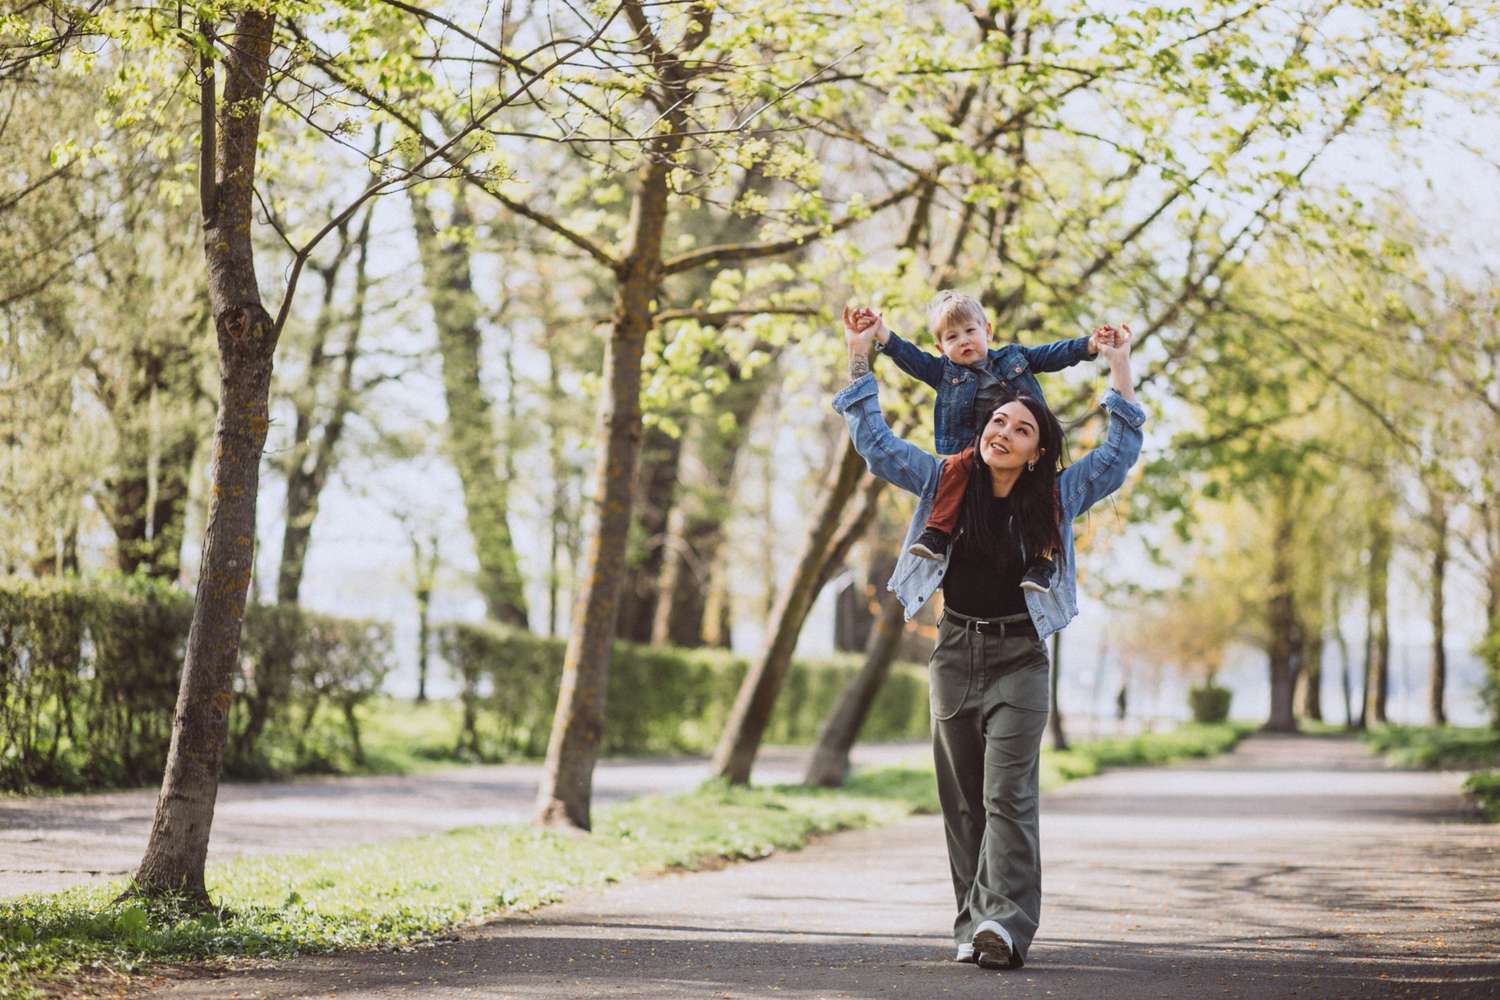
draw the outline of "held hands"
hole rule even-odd
[[[853,308],[846,304],[843,310],[843,317],[846,345],[850,352],[868,353],[874,340],[878,338],[883,344],[889,335],[879,314],[867,307]]]
[[[1118,328],[1111,324],[1104,324],[1094,329],[1089,338],[1088,347],[1091,354],[1109,359],[1111,355],[1106,352],[1105,348],[1125,345],[1128,354],[1128,346],[1132,335],[1127,323]]]

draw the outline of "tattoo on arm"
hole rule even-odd
[[[868,354],[852,354],[849,359],[849,376],[851,382],[856,381],[870,372],[870,359]]]

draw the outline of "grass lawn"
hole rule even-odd
[[[1414,768],[1476,771],[1465,781],[1464,790],[1490,822],[1500,822],[1500,730],[1484,727],[1383,726],[1369,731],[1364,736],[1365,742],[1395,765]]]
[[[225,909],[207,916],[117,901],[120,883],[0,902],[0,997],[44,996],[48,984],[142,969],[150,964],[241,956],[279,957],[350,949],[399,946],[507,913],[523,912],[556,900],[568,892],[665,871],[767,856],[777,850],[796,849],[818,834],[891,822],[910,814],[938,809],[931,765],[863,771],[838,791],[788,786],[744,789],[713,783],[685,796],[643,799],[599,809],[592,835],[576,836],[515,825],[474,828],[311,854],[237,859],[209,867],[209,890]],[[1043,751],[1043,788],[1099,772],[1100,768],[1207,756],[1228,750],[1253,727],[1225,723],[1085,744],[1063,753]]]

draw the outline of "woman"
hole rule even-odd
[[[874,326],[861,331],[845,325],[851,382],[832,402],[846,420],[853,443],[872,473],[919,498],[890,587],[911,618],[942,586],[946,606],[929,668],[935,763],[957,909],[954,930],[958,959],[990,968],[1021,967],[1039,923],[1041,893],[1038,833],[1038,760],[1049,701],[1049,663],[1043,641],[1077,615],[1072,521],[1119,487],[1139,454],[1145,416],[1132,391],[1128,326],[1099,351],[1109,362],[1111,386],[1102,403],[1110,417],[1105,440],[1077,463],[1060,470],[1061,427],[1042,402],[1024,396],[997,407],[975,437],[970,488],[963,502],[959,528],[943,559],[926,561],[908,552],[927,521],[942,469],[942,461],[894,435],[883,418],[869,361]],[[1058,552],[1051,589],[1041,593],[1020,590],[1027,553],[1047,550]]]

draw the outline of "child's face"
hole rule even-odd
[[[991,328],[988,321],[980,322],[971,318],[957,318],[934,332],[940,351],[953,363],[961,365],[971,365],[979,362],[987,356],[987,346]]]

